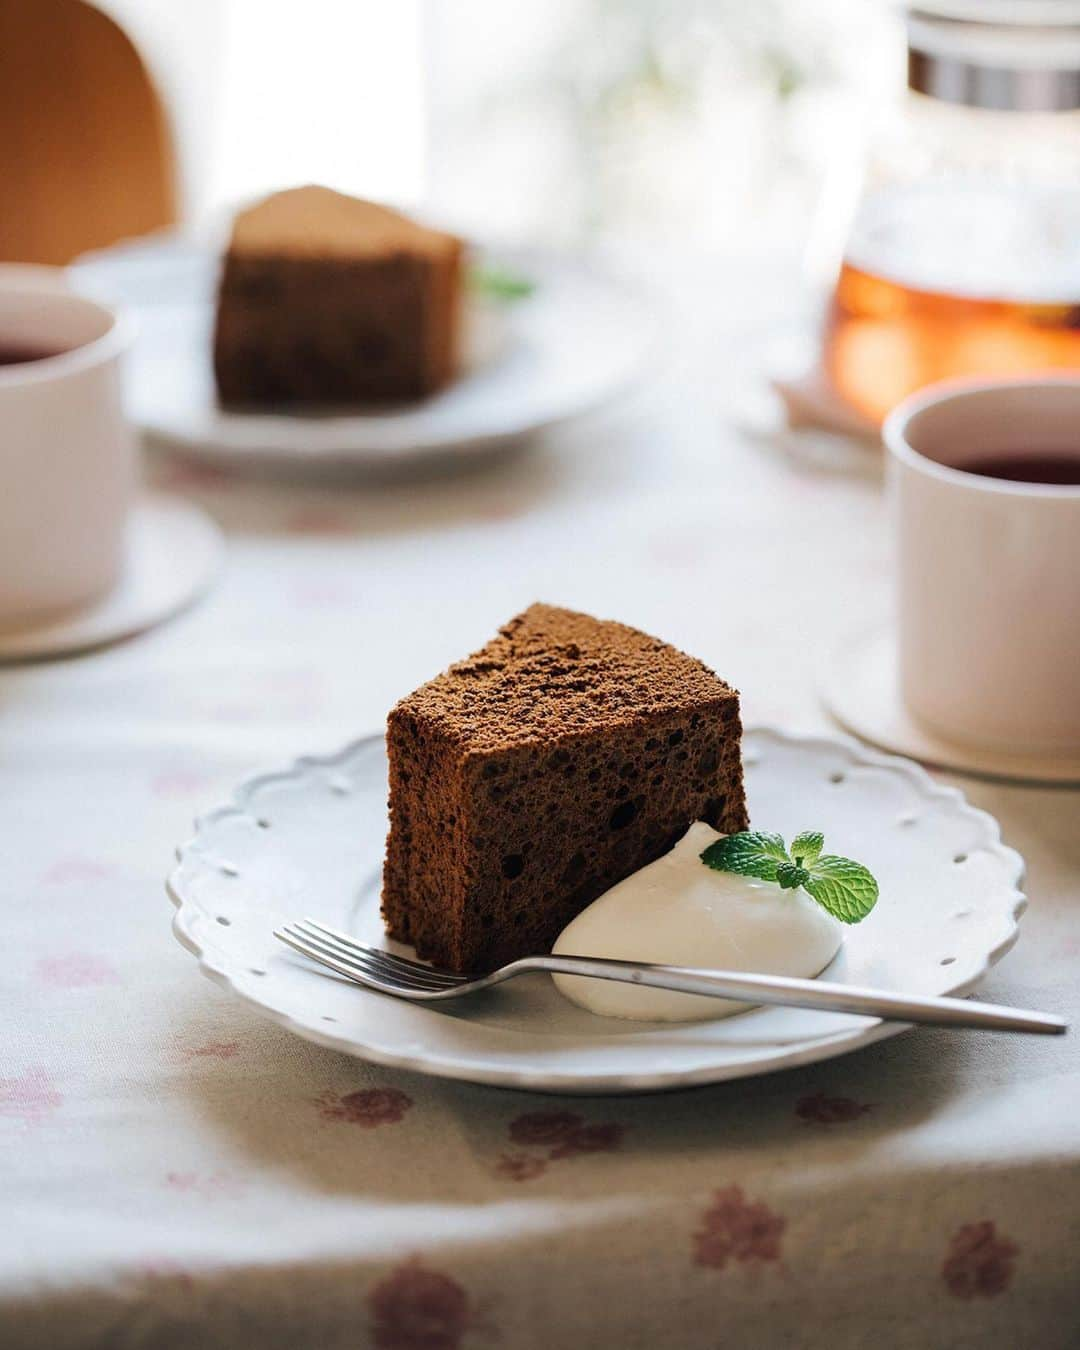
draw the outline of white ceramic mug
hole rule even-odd
[[[119,364],[131,338],[129,323],[108,308],[45,283],[35,285],[24,276],[6,286],[0,274],[0,348],[47,352],[43,359],[0,365],[0,626],[25,626],[85,606],[111,589],[120,571],[135,474],[134,437],[122,413]]]
[[[993,454],[1019,455],[1058,450],[1080,456],[1080,377],[1047,377],[990,382],[958,381],[931,386],[898,405],[884,426],[896,536],[900,678],[902,695],[911,713],[932,731],[947,738],[999,749],[1051,755],[1080,751],[1080,486],[1013,482],[965,471],[965,466]]]

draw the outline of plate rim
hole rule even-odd
[[[912,1029],[912,1025],[867,1018],[865,1026],[811,1039],[767,1062],[714,1064],[691,1070],[570,1074],[546,1070],[490,1068],[444,1057],[400,1053],[325,1030],[272,1007],[242,989],[227,970],[198,941],[191,918],[206,911],[184,895],[181,872],[207,826],[229,816],[246,814],[245,801],[264,784],[298,778],[314,769],[327,770],[341,765],[368,745],[385,740],[380,731],[353,739],[335,752],[299,756],[282,769],[250,775],[235,788],[230,801],[196,816],[193,833],[175,849],[176,863],[167,876],[164,888],[175,908],[172,923],[173,937],[197,960],[201,973],[265,1017],[304,1039],[370,1063],[437,1078],[540,1093],[589,1096],[637,1094],[678,1090],[774,1073],[846,1054]],[[1002,841],[999,821],[989,813],[971,804],[959,788],[936,782],[922,766],[906,758],[873,750],[848,737],[816,733],[793,733],[767,723],[745,728],[742,748],[752,739],[770,739],[807,748],[841,749],[851,762],[897,772],[911,780],[924,795],[959,806],[989,834],[984,847],[999,859],[1012,889],[1011,923],[1004,937],[986,953],[976,971],[948,986],[943,993],[954,996],[970,992],[1011,949],[1019,938],[1019,920],[1028,906],[1024,890],[1025,864],[1021,855]]]

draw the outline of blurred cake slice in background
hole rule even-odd
[[[255,406],[378,403],[422,398],[447,384],[456,374],[460,358],[464,246],[458,237],[417,224],[397,211],[316,185],[278,192],[241,211],[235,219],[219,285],[213,352],[215,380],[222,404]]]

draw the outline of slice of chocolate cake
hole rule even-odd
[[[424,227],[393,210],[320,187],[309,186],[276,193],[237,214],[219,284],[213,354],[216,383],[221,401],[226,405],[359,404],[420,398],[444,386],[456,373],[460,362],[463,243],[453,235]]]
[[[389,933],[443,968],[481,972],[527,954],[546,953],[569,920],[615,883],[668,850],[695,819],[732,833],[748,826],[742,776],[738,694],[697,660],[631,627],[538,603],[509,622],[489,644],[403,699],[389,715],[390,827],[384,873],[383,913]]]

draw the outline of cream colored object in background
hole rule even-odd
[[[1080,487],[1005,481],[963,472],[963,464],[1002,451],[1012,456],[1069,448],[1080,454],[1080,379],[1065,377],[988,383],[954,382],[934,386],[900,404],[884,425],[896,533],[900,683],[904,701],[914,716],[938,735],[1008,751],[1066,756],[1080,750]]]
[[[119,573],[135,474],[134,439],[121,410],[119,359],[132,340],[129,324],[103,305],[58,290],[55,286],[3,285],[0,277],[0,344],[54,351],[59,354],[24,364],[0,366],[0,425],[4,430],[0,464],[0,626],[11,627],[47,619],[95,600],[112,586]]]

